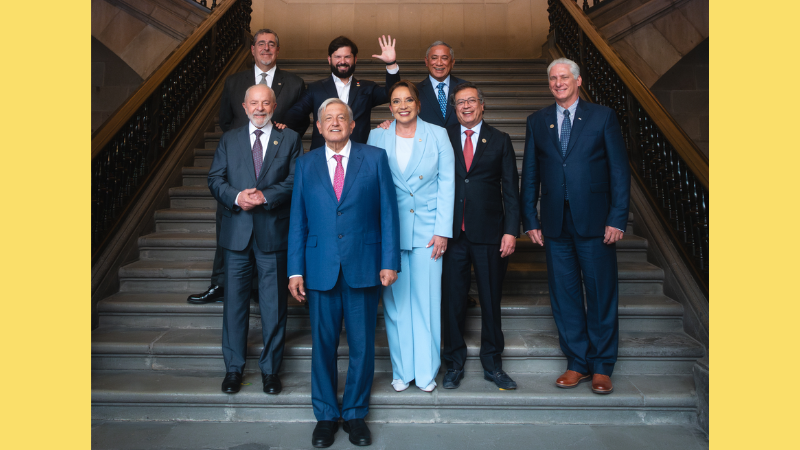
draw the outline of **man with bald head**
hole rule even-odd
[[[273,126],[271,119],[276,106],[276,98],[273,89],[260,83],[246,90],[243,106],[249,120],[246,125],[227,132],[221,138],[209,172],[208,185],[214,197],[223,207],[221,227],[218,231],[219,244],[225,251],[226,294],[223,311],[222,348],[226,371],[221,391],[235,394],[241,387],[246,359],[250,295],[254,269],[257,273],[258,294],[264,346],[258,362],[262,375],[263,391],[269,394],[278,394],[282,387],[278,374],[282,359],[286,321],[287,281],[286,265],[290,207],[294,178],[295,159],[302,153],[301,139],[297,133],[288,129],[280,130]]]

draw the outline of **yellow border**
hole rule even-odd
[[[1,259],[3,320],[0,340],[3,344],[2,384],[3,390],[2,447],[12,449],[90,448],[90,224],[90,180],[88,151],[90,138],[90,2],[47,1],[7,2],[2,5],[3,24],[0,28],[3,62],[1,123],[3,160],[0,188],[3,196],[2,245]]]

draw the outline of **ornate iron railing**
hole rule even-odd
[[[574,0],[548,0],[550,30],[561,53],[579,64],[583,81],[582,88],[592,101],[610,107],[616,111],[627,147],[633,174],[643,188],[671,235],[674,242],[703,288],[708,294],[709,254],[709,196],[708,159],[676,123],[651,92],[627,66],[600,35]]]
[[[582,8],[584,12],[589,13],[598,9],[603,6],[609,4],[614,0],[592,0],[591,7],[589,4],[589,0],[582,0]]]
[[[207,0],[194,0],[194,2],[199,4],[210,9],[210,10],[214,10],[217,6],[217,0],[212,0],[211,5],[209,8],[208,4]]]
[[[252,0],[230,0],[220,5],[170,57],[92,137],[92,215],[91,219],[92,253],[93,260],[115,229],[142,187],[170,149],[173,142],[235,52],[245,43],[245,37],[249,30]]]

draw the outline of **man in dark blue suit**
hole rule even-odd
[[[425,63],[430,75],[416,85],[420,93],[421,108],[419,117],[426,122],[446,128],[459,123],[452,105],[448,100],[449,94],[457,86],[467,81],[450,75],[455,62],[453,48],[443,41],[436,41],[426,51]]]
[[[528,116],[520,199],[523,228],[534,243],[545,246],[551,306],[559,335],[560,346],[567,359],[567,370],[555,383],[560,388],[572,388],[591,377],[593,393],[608,394],[614,390],[610,378],[618,355],[618,277],[615,242],[622,238],[629,210],[630,178],[627,153],[615,112],[606,107],[579,100],[580,73],[576,63],[561,57],[548,66],[549,87],[557,103]],[[541,222],[537,217],[536,204],[541,191]],[[586,291],[586,310],[584,306],[583,286]]]
[[[371,445],[371,435],[363,419],[367,415],[374,372],[374,348],[377,308],[382,286],[388,286],[396,281],[400,263],[398,206],[394,186],[386,152],[378,148],[352,142],[350,136],[355,126],[350,108],[338,98],[324,100],[318,111],[317,127],[325,139],[324,145],[309,152],[297,160],[291,209],[288,258],[289,290],[298,301],[305,301],[307,291],[312,334],[312,404],[318,423],[312,435],[313,447],[327,447],[333,444],[340,417],[344,420],[344,429],[353,445]],[[337,351],[343,318],[346,325],[349,354],[349,365],[341,409],[337,400]]]
[[[379,41],[382,51],[381,55],[371,55],[385,63],[387,69],[385,87],[378,86],[375,82],[367,80],[358,80],[353,77],[357,62],[358,46],[345,36],[339,36],[330,43],[328,49],[328,61],[333,75],[310,84],[297,103],[285,115],[285,126],[295,130],[308,120],[308,115],[313,112],[315,122],[319,120],[317,112],[321,104],[329,98],[339,98],[353,111],[353,120],[355,127],[350,138],[354,143],[366,143],[370,132],[371,108],[388,102],[387,89],[400,80],[399,67],[396,63],[395,41],[382,35]],[[324,138],[316,126],[312,132],[311,148],[315,149],[324,145]]]
[[[223,393],[237,393],[240,389],[246,358],[250,296],[254,269],[258,274],[258,298],[262,327],[263,349],[258,363],[262,373],[263,390],[269,394],[277,394],[282,390],[278,374],[282,359],[287,311],[286,265],[290,204],[294,175],[295,161],[303,151],[299,135],[291,130],[278,130],[270,121],[276,102],[275,94],[267,85],[257,84],[246,91],[244,106],[250,120],[248,125],[229,131],[222,136],[209,171],[208,184],[213,196],[224,207],[218,245],[225,249],[226,294],[223,310],[222,348],[226,369],[226,376],[222,384]]]

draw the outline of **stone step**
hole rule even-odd
[[[116,327],[100,327],[92,332],[92,367],[96,370],[223,370],[221,346],[221,329],[124,328]],[[619,358],[614,373],[691,374],[693,363],[705,353],[703,347],[683,332],[620,331]],[[559,347],[557,331],[544,330],[506,330],[504,336],[503,368],[510,373],[534,373],[563,371],[567,363]],[[287,329],[282,370],[289,373],[310,371],[312,342],[309,330]],[[385,331],[377,329],[375,339],[375,371],[380,372],[392,372],[388,345]],[[470,330],[465,335],[468,359],[465,369],[471,371],[481,371],[479,358],[480,330]],[[250,329],[247,352],[251,370],[257,370],[257,359],[263,347],[260,330]],[[345,331],[342,332],[338,354],[340,370],[346,370],[349,351]]]
[[[183,186],[208,186],[208,174],[210,167],[210,163],[206,166],[186,166],[182,168],[182,176]]]
[[[156,232],[203,233],[215,233],[215,208],[171,208],[169,209],[157,210],[155,213]]]
[[[186,303],[187,294],[155,294],[117,293],[99,302],[97,308],[101,327],[156,328],[184,329],[189,328],[222,328],[222,302],[199,305]],[[681,331],[683,307],[678,303],[662,295],[634,295],[619,297],[619,326],[622,331]],[[503,330],[555,330],[549,295],[528,296],[524,295],[504,296],[501,306]],[[287,328],[292,329],[310,329],[308,311],[300,304],[290,297],[287,302],[288,308]],[[480,307],[467,308],[467,329],[480,331]],[[259,308],[257,302],[250,302],[250,329],[260,329]],[[379,305],[378,316],[378,329],[384,329],[383,312]],[[477,293],[471,293],[472,297],[477,301]]]
[[[174,187],[169,189],[170,203],[170,207],[178,209],[188,208],[195,209],[200,208],[215,209],[217,201],[211,195],[208,186],[182,186]]]
[[[513,375],[519,386],[515,391],[499,391],[494,384],[484,380],[481,373],[468,373],[457,390],[446,390],[439,387],[430,394],[413,387],[398,394],[392,389],[390,373],[376,373],[370,399],[370,412],[366,419],[371,422],[461,423],[597,424],[602,425],[640,424],[659,425],[671,424],[694,425],[696,410],[693,377],[688,375],[614,375],[614,394],[603,396],[593,394],[586,382],[575,389],[559,389],[553,385],[558,373]],[[224,372],[219,370],[199,372],[92,371],[92,420],[130,420],[256,422],[315,422],[311,405],[310,374],[294,374],[282,376],[283,392],[277,396],[262,393],[260,374],[246,374],[242,390],[234,395],[222,393],[219,388]],[[339,402],[344,389],[345,372],[339,374]],[[437,381],[441,387],[441,373]]]
[[[212,261],[182,261],[140,260],[121,267],[119,272],[120,292],[152,293],[157,292],[190,294],[203,291],[207,288],[211,273]],[[663,270],[647,262],[618,262],[620,295],[662,295]],[[504,295],[548,295],[546,267],[545,263],[525,262],[513,262],[509,264],[503,288]]]

